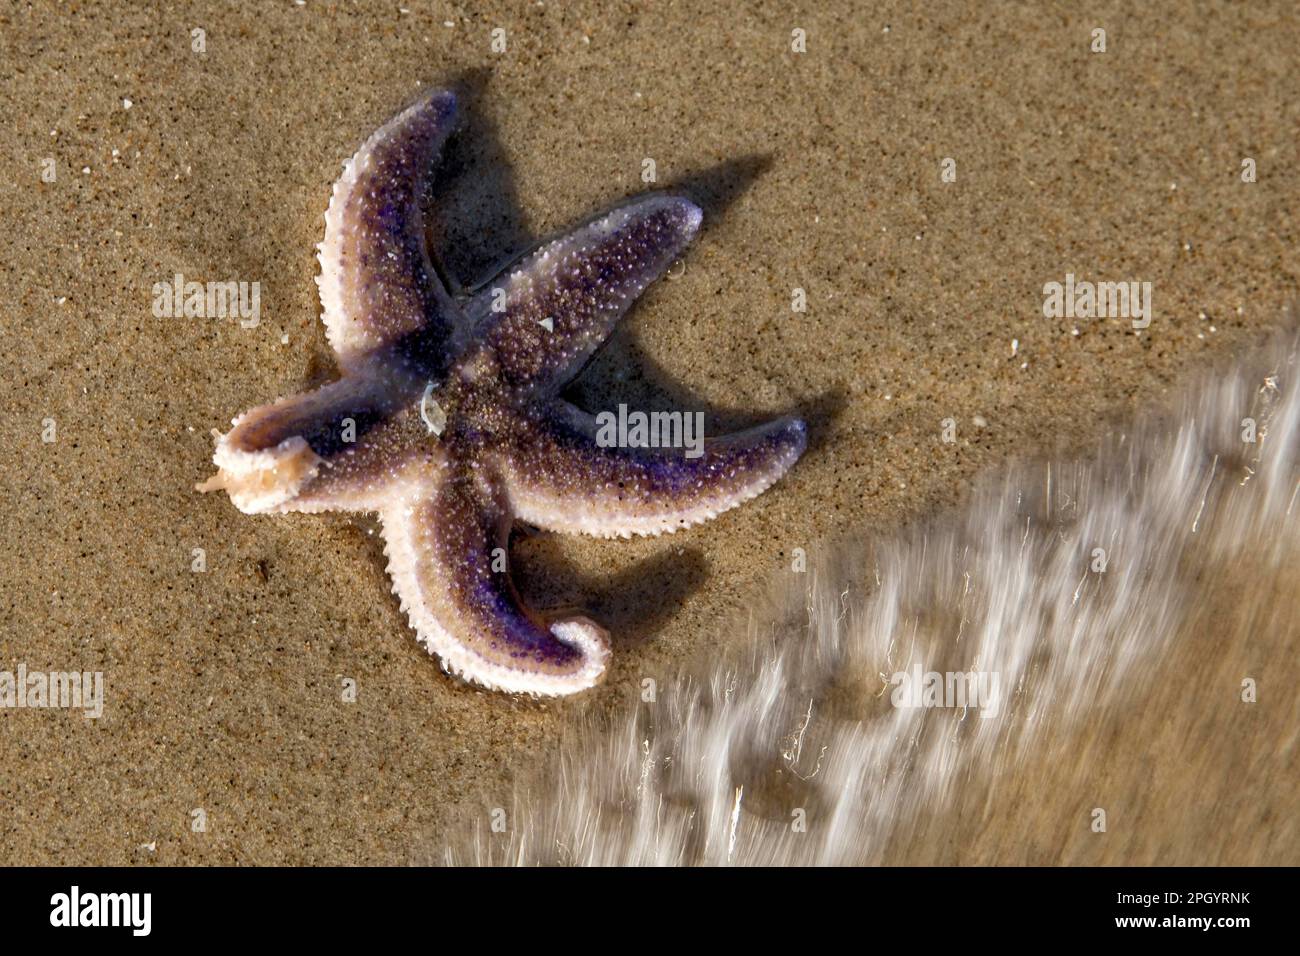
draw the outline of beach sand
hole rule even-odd
[[[537,763],[579,710],[609,708],[745,629],[725,626],[793,551],[855,528],[890,528],[959,502],[982,471],[1047,450],[1086,449],[1108,424],[1161,403],[1178,380],[1260,338],[1295,295],[1300,23],[1291,4],[1063,5],[857,5],[839,0],[794,15],[778,4],[422,3],[57,3],[0,7],[0,265],[4,370],[0,669],[103,671],[103,718],[62,710],[0,710],[0,863],[401,863],[424,857],[465,807],[506,805],[513,777]],[[787,478],[744,507],[677,536],[626,543],[523,534],[513,548],[522,592],[537,606],[581,605],[612,630],[615,655],[605,684],[580,698],[542,702],[485,692],[448,677],[416,642],[391,593],[375,523],[336,515],[250,517],[192,487],[211,473],[212,430],[246,408],[329,379],[334,365],[319,319],[315,252],[333,179],[360,142],[424,87],[461,88],[465,123],[433,188],[432,237],[454,275],[471,284],[504,256],[649,187],[683,191],[705,207],[705,229],[672,279],[654,285],[572,392],[585,407],[703,410],[711,433],[797,410],[811,422],[811,448]],[[1151,282],[1154,320],[1139,336],[1127,319],[1045,319],[1043,285],[1080,279]],[[260,320],[155,317],[153,287],[180,273],[190,280],[260,282]],[[793,29],[806,30],[806,53],[791,52]],[[1091,52],[1094,28],[1106,30],[1106,52]],[[791,310],[794,288],[806,290],[807,312]],[[1255,160],[1257,182],[1242,182],[1244,159]],[[940,440],[951,417],[958,441]]]

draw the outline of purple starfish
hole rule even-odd
[[[596,419],[559,397],[560,389],[580,371],[636,297],[675,260],[698,230],[702,211],[685,199],[655,194],[613,211],[521,259],[475,295],[453,296],[440,281],[426,251],[420,201],[423,178],[453,124],[454,95],[435,91],[377,131],[352,158],[334,189],[319,255],[323,319],[342,374],[336,383],[250,410],[216,444],[217,474],[198,489],[223,489],[244,513],[374,511],[381,517],[393,587],[422,643],[452,672],[491,688],[545,695],[569,694],[599,681],[610,654],[606,631],[582,616],[545,617],[522,605],[507,569],[508,536],[514,519],[547,529],[609,537],[670,532],[713,517],[763,491],[784,474],[806,447],[805,423],[789,417],[733,435],[704,440],[703,454],[693,458],[679,449],[609,447],[597,438]]]

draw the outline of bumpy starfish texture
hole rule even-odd
[[[714,516],[762,492],[784,474],[806,447],[804,422],[788,417],[733,435],[708,439],[699,458],[669,449],[603,447],[593,418],[558,396],[562,387],[579,372],[637,296],[672,264],[700,227],[701,211],[686,199],[656,194],[619,208],[522,258],[474,295],[454,296],[440,281],[427,252],[420,204],[424,177],[452,126],[456,103],[450,92],[428,94],[375,133],[347,164],[334,190],[319,251],[323,320],[342,374],[338,382],[252,410],[236,418],[214,451],[218,472],[198,489],[224,490],[244,513],[373,511],[381,518],[393,587],[421,641],[451,672],[488,687],[540,695],[568,695],[600,680],[610,655],[607,632],[583,616],[544,616],[522,605],[506,566],[509,533],[516,518],[545,529],[610,537],[671,532]]]

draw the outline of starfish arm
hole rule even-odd
[[[703,214],[693,203],[679,197],[653,196],[612,211],[564,237],[539,247],[481,290],[466,311],[499,360],[502,382],[522,390],[554,393],[579,372],[639,294],[674,262],[697,232]]]
[[[425,242],[421,201],[426,173],[453,125],[455,98],[451,92],[431,92],[374,133],[345,165],[327,210],[325,237],[317,249],[322,273],[317,279],[328,338],[344,369],[357,365],[364,356],[393,347],[412,365],[440,370],[446,341],[455,330],[457,309],[431,264]]]
[[[372,380],[346,378],[312,392],[296,395],[250,410],[234,420],[231,431],[218,437],[214,460],[219,472],[197,488],[201,491],[226,490],[235,506],[246,513],[313,512],[328,510],[372,511],[386,493],[386,484],[403,470],[400,465],[425,434],[407,406],[395,400],[393,391]]]
[[[548,627],[537,614],[523,607],[505,566],[511,517],[499,499],[476,473],[452,466],[438,470],[411,484],[405,495],[397,495],[380,511],[393,587],[422,643],[442,660],[446,670],[489,688],[547,696],[574,693],[600,681],[610,653],[605,631],[583,617],[551,619]]]
[[[705,439],[699,457],[686,457],[685,449],[603,447],[596,418],[557,398],[547,408],[521,421],[516,442],[498,464],[511,505],[519,519],[548,530],[608,537],[669,533],[711,518],[761,493],[783,476],[806,448],[806,425],[799,419],[786,417],[734,434]]]

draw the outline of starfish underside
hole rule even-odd
[[[323,321],[343,375],[331,385],[248,411],[218,440],[214,460],[219,470],[200,490],[223,489],[244,513],[374,511],[381,517],[393,587],[421,641],[453,674],[501,690],[550,695],[573,693],[599,681],[610,657],[606,631],[583,616],[544,616],[522,605],[507,568],[508,536],[516,518],[544,529],[611,537],[668,532],[708,519],[760,493],[784,474],[805,448],[805,425],[793,417],[704,442],[703,455],[688,457],[682,449],[603,447],[593,417],[560,398],[560,389],[578,373],[637,296],[675,261],[698,229],[702,213],[686,199],[655,194],[615,210],[524,257],[474,295],[455,296],[441,283],[426,251],[420,203],[424,177],[452,126],[456,103],[451,93],[429,94],[377,131],[347,164],[334,190],[319,251]]]

